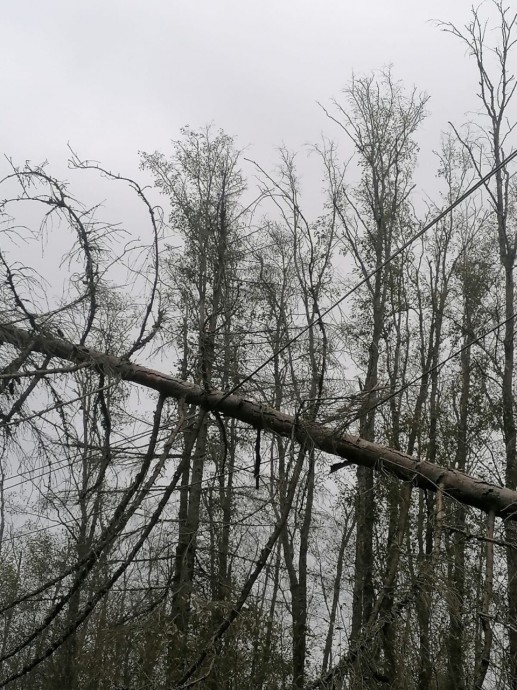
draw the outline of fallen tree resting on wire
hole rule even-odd
[[[234,394],[228,395],[221,391],[206,391],[200,386],[174,378],[166,374],[48,335],[34,334],[10,325],[0,325],[0,342],[79,364],[88,364],[104,372],[157,391],[163,394],[239,420],[256,428],[291,438],[300,443],[308,443],[329,454],[340,457],[346,461],[333,466],[334,470],[346,464],[362,465],[394,476],[403,481],[410,481],[417,487],[434,491],[441,490],[444,494],[464,504],[469,505],[504,519],[517,520],[517,492],[466,474],[460,471],[417,459],[403,453],[352,435],[338,434],[332,428],[296,417]]]

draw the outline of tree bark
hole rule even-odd
[[[308,443],[327,453],[344,459],[349,463],[372,468],[380,472],[388,473],[404,481],[412,481],[415,486],[436,492],[440,483],[443,493],[462,503],[489,513],[492,509],[497,517],[517,522],[517,491],[496,485],[454,469],[419,460],[402,452],[347,434],[336,434],[335,430],[314,422],[308,422],[243,397],[214,390],[208,392],[198,385],[177,379],[168,375],[83,346],[78,346],[59,338],[39,334],[35,335],[11,325],[0,324],[0,341],[77,363],[88,363],[106,373],[160,392],[165,395],[238,419],[254,427],[266,430],[288,438],[293,438],[300,443]],[[331,471],[339,470],[343,463],[331,466]]]

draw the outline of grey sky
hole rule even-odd
[[[95,159],[114,170],[137,176],[138,150],[168,150],[170,139],[177,138],[181,125],[199,126],[211,121],[237,137],[240,146],[251,144],[250,154],[268,166],[274,159],[274,147],[284,142],[293,149],[318,140],[322,132],[339,139],[339,131],[326,119],[316,103],[338,95],[354,69],[358,74],[393,62],[394,76],[431,94],[429,119],[422,132],[423,162],[431,162],[428,152],[439,144],[439,133],[450,119],[461,123],[465,112],[474,105],[475,72],[460,43],[438,31],[428,20],[438,18],[465,23],[472,1],[368,0],[108,0],[1,0],[0,86],[3,104],[0,113],[1,149],[19,162],[49,160],[55,169],[64,165],[68,140],[81,156]]]

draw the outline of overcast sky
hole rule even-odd
[[[439,31],[431,20],[442,19],[462,25],[469,19],[470,0],[259,0],[0,0],[1,13],[0,128],[3,152],[18,162],[48,160],[57,176],[65,168],[68,141],[81,157],[95,159],[116,172],[138,177],[138,150],[169,152],[171,139],[178,138],[181,125],[196,127],[212,122],[237,138],[239,147],[249,146],[248,154],[267,168],[273,165],[276,147],[283,143],[295,150],[319,140],[322,134],[339,139],[343,135],[325,116],[317,104],[337,97],[351,76],[393,64],[395,78],[430,94],[429,117],[421,131],[422,156],[417,179],[424,191],[431,194],[435,167],[431,152],[438,147],[440,134],[450,120],[460,124],[475,106],[476,70],[459,41]]]
[[[341,131],[326,118],[317,102],[326,104],[339,95],[351,76],[392,64],[394,77],[429,94],[429,115],[420,132],[421,156],[417,178],[421,193],[433,196],[436,163],[432,155],[449,120],[460,125],[476,105],[475,93],[477,82],[475,66],[458,40],[439,31],[431,20],[440,19],[462,25],[470,18],[470,0],[177,0],[0,0],[0,152],[12,157],[15,163],[49,161],[52,174],[67,176],[68,142],[82,158],[94,159],[115,172],[140,179],[144,176],[138,169],[139,150],[170,152],[170,140],[178,138],[183,124],[197,128],[211,122],[237,138],[238,147],[248,147],[248,154],[266,168],[274,166],[276,147],[284,143],[294,151],[319,140],[322,133],[339,140],[348,155]],[[121,221],[150,243],[144,209],[136,210],[122,193],[99,186],[97,202],[109,194],[115,198],[108,220]],[[52,292],[59,298],[59,284],[51,258],[60,257],[62,238],[57,232],[45,257],[35,257],[47,267]],[[21,261],[31,263],[36,249],[20,243]],[[90,177],[92,188],[82,188],[95,197],[99,182]],[[9,168],[0,157],[0,175]]]

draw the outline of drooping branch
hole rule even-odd
[[[168,375],[86,347],[73,344],[63,339],[40,334],[34,334],[11,325],[0,324],[0,343],[5,343],[78,364],[88,363],[93,367],[124,380],[158,391],[165,395],[235,418],[257,429],[263,429],[284,437],[293,438],[300,443],[311,443],[316,448],[354,464],[372,468],[390,474],[403,481],[411,481],[416,486],[436,492],[439,485],[444,494],[466,505],[472,506],[488,513],[492,511],[500,518],[517,521],[517,492],[466,474],[460,471],[417,459],[403,453],[352,435],[338,434],[332,429],[320,424],[292,416],[267,406],[234,394],[228,395],[221,391],[213,390],[208,392],[199,386]]]

